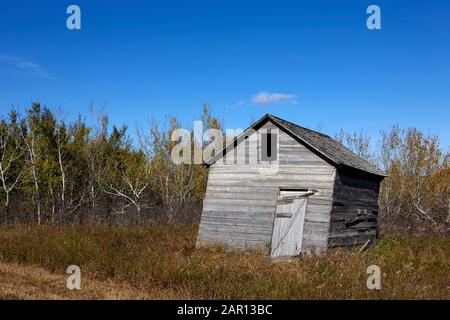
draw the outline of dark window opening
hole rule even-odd
[[[280,188],[280,193],[287,192],[306,192],[310,191],[310,189],[306,188]]]
[[[268,133],[263,133],[265,134],[261,134],[261,161],[276,161],[277,159],[277,143],[278,143],[276,134]]]

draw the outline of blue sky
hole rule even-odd
[[[450,143],[448,123],[450,108],[450,3],[446,1],[221,1],[165,1],[19,0],[2,3],[0,9],[0,114],[12,106],[24,110],[34,100],[55,109],[61,107],[73,118],[79,113],[86,114],[90,103],[97,107],[103,106],[114,124],[127,123],[133,133],[136,126],[147,126],[152,118],[163,120],[166,115],[177,115],[187,127],[198,117],[202,103],[209,102],[230,128],[244,128],[264,114],[271,113],[304,126],[319,129],[331,135],[343,128],[347,131],[363,130],[376,138],[378,131],[398,122],[403,127],[412,126],[438,134],[445,149]],[[381,7],[382,30],[368,30],[366,26],[366,9],[372,3]],[[72,3],[81,7],[81,30],[67,30],[66,25],[66,9]]]

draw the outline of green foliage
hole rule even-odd
[[[99,114],[97,124],[88,125],[80,115],[74,122],[67,122],[48,108],[34,102],[23,116],[13,110],[8,118],[0,118],[0,199],[4,205],[0,209],[0,214],[5,224],[18,222],[75,224],[84,223],[139,223],[154,219],[170,221],[179,220],[187,208],[199,207],[204,192],[206,180],[206,170],[199,165],[174,165],[170,157],[175,142],[170,140],[171,133],[180,126],[176,118],[168,118],[169,129],[162,129],[154,122],[147,136],[138,147],[130,140],[127,126],[109,128],[107,115]],[[218,120],[211,115],[210,109],[205,107],[202,116],[210,127],[218,126]],[[182,218],[192,221],[198,217],[191,214]]]

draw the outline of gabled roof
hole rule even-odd
[[[337,141],[329,136],[319,132],[308,129],[269,114],[267,114],[253,124],[240,135],[245,135],[245,132],[252,129],[256,130],[268,121],[270,121],[289,134],[298,141],[307,147],[320,155],[331,164],[337,167],[346,167],[359,170],[365,172],[382,177],[386,176],[382,171],[361,157],[357,155]],[[204,163],[210,165],[216,161],[223,154],[222,150],[215,159],[211,162],[212,158]],[[230,150],[229,146],[223,149]],[[240,141],[239,137],[235,138]]]

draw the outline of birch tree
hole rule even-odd
[[[115,199],[118,204],[119,209],[114,209],[114,213],[122,215],[130,211],[130,208],[134,208],[136,215],[136,221],[140,222],[141,218],[142,210],[149,207],[150,203],[146,193],[149,188],[150,183],[149,178],[149,164],[143,152],[134,150],[134,149],[126,133],[127,128],[123,127],[120,129],[114,127],[108,139],[107,147],[109,156],[105,160],[105,165],[100,172],[102,175],[97,177],[99,184],[104,192]]]
[[[0,178],[4,195],[4,223],[7,224],[7,220],[9,216],[10,200],[10,194],[16,189],[25,170],[25,166],[23,164],[23,158],[24,150],[20,141],[20,133],[21,128],[18,122],[18,113],[12,110],[9,116],[10,119],[9,123],[4,119],[0,119]]]
[[[41,109],[40,104],[33,103],[32,107],[27,111],[26,126],[27,124],[27,131],[23,130],[20,133],[25,147],[26,159],[26,164],[29,169],[34,190],[32,198],[36,209],[37,224],[41,224],[42,220],[42,206],[40,192],[39,167],[39,162],[41,159],[41,154],[38,145],[38,128],[41,116]]]

